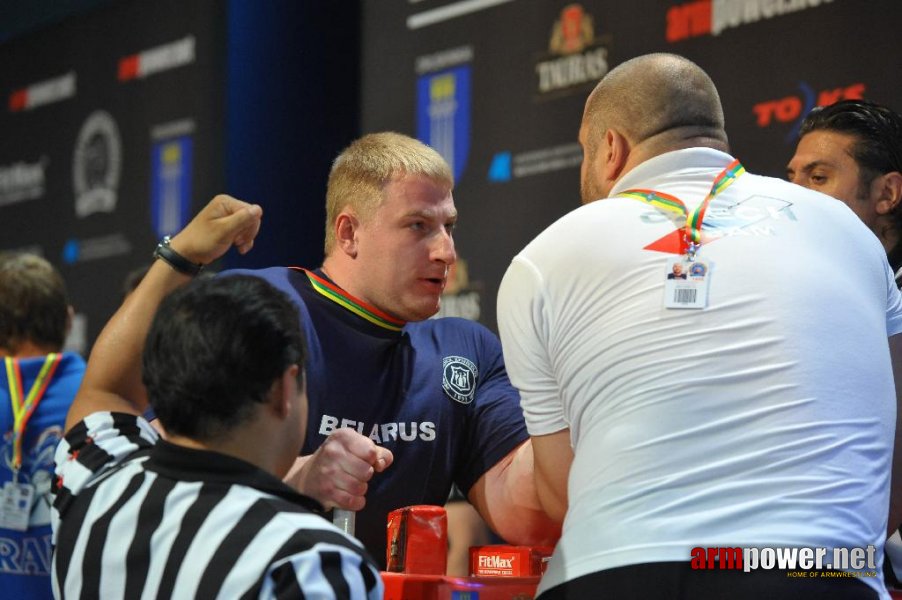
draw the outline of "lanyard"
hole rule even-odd
[[[22,465],[22,448],[25,430],[27,423],[44,394],[55,371],[62,358],[62,354],[52,353],[45,358],[44,363],[38,375],[24,399],[21,373],[18,359],[4,358],[14,419],[13,432],[13,461],[11,466],[16,476]]]
[[[393,317],[373,306],[353,296],[338,286],[306,269],[291,267],[306,274],[314,290],[323,296],[364,319],[378,326],[391,331],[401,331],[406,322]]]
[[[690,213],[683,202],[674,196],[647,189],[632,189],[622,192],[618,195],[642,201],[664,211],[677,214],[685,220],[684,233],[681,243],[681,252],[687,252],[690,260],[694,260],[694,255],[702,243],[701,231],[706,210],[711,201],[728,187],[746,171],[738,160],[733,160],[715,179],[707,195],[695,210]]]

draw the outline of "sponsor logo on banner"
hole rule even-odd
[[[34,109],[38,107],[68,99],[76,95],[76,72],[69,72],[61,76],[34,83],[26,87],[14,91],[10,94],[8,105],[10,113]]]
[[[12,164],[0,166],[0,206],[3,206],[40,198],[45,194],[46,169],[49,159],[45,156],[38,161],[31,163],[23,161],[16,162]]]
[[[118,79],[123,82],[138,79],[193,63],[195,59],[195,38],[190,35],[176,41],[160,45],[120,59],[118,66]]]
[[[554,22],[548,46],[548,53],[540,56],[535,65],[538,95],[540,99],[552,96],[566,95],[580,91],[589,86],[593,86],[609,71],[608,58],[612,36],[596,36],[594,20],[580,4],[570,4],[562,10],[559,19]]]
[[[512,179],[543,174],[560,170],[577,167],[581,164],[583,155],[581,146],[577,143],[568,143],[560,145],[513,154],[509,151],[502,151],[495,154],[489,167],[488,176],[488,181],[503,183]]]
[[[431,146],[444,158],[451,168],[455,181],[459,181],[465,169],[470,145],[471,68],[469,63],[472,59],[472,48],[462,47],[416,59],[416,65],[419,76],[417,82],[417,102],[416,129],[418,139]],[[462,60],[467,64],[454,64]]]
[[[180,136],[156,141],[153,145],[151,153],[151,218],[153,227],[157,237],[174,234],[182,229],[189,221],[192,189],[193,155],[193,135],[181,135]],[[188,131],[193,131],[193,122],[185,121],[190,127],[184,128]],[[162,126],[156,131],[165,131]],[[175,128],[169,127],[174,133]]]
[[[62,259],[65,264],[69,265],[114,257],[129,254],[132,250],[132,244],[123,233],[115,233],[86,239],[69,239],[64,245],[62,252]]]
[[[475,396],[476,382],[478,375],[478,370],[475,364],[467,358],[459,356],[445,356],[443,360],[443,388],[448,397],[462,404],[468,404],[472,402]]]
[[[756,125],[761,128],[769,127],[775,124],[793,123],[785,138],[785,143],[796,143],[798,136],[798,132],[805,117],[815,106],[826,106],[845,99],[863,99],[867,86],[863,83],[854,83],[838,87],[825,89],[818,91],[805,82],[798,82],[799,94],[793,94],[781,98],[760,102],[751,107],[756,119]]]
[[[736,28],[779,17],[784,15],[822,6],[830,3],[834,0],[697,0],[670,7],[666,14],[666,40],[672,43],[694,37],[706,35],[718,35],[726,29]]]
[[[75,195],[75,212],[80,219],[98,212],[111,212],[115,210],[121,171],[122,147],[118,126],[111,115],[104,111],[96,111],[87,118],[80,131],[76,143],[73,164],[73,180]]]
[[[469,282],[467,261],[458,256],[457,260],[453,263],[449,269],[446,287],[441,297],[440,310],[431,318],[458,317],[478,321],[481,314],[481,285]]]

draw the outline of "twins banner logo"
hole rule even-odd
[[[103,212],[110,213],[114,211],[117,203],[119,182],[122,168],[122,142],[117,123],[110,113],[98,109],[90,115],[81,127],[76,144],[73,161],[73,186],[75,193],[75,213],[80,218],[84,218],[94,213]]]
[[[471,74],[469,65],[462,65],[453,68],[421,76],[417,82],[417,137],[437,151],[448,163],[451,168],[455,182],[459,180],[465,169],[470,145],[470,116]]]

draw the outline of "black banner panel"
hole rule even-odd
[[[365,132],[393,130],[415,136],[437,149],[452,166],[456,179],[454,195],[461,217],[455,235],[460,262],[456,280],[445,298],[442,314],[469,317],[495,328],[495,299],[499,282],[512,257],[551,221],[579,206],[579,171],[582,154],[576,138],[585,99],[598,80],[610,69],[635,56],[651,52],[673,52],[693,60],[709,73],[721,93],[733,153],[753,173],[782,177],[794,150],[800,121],[812,107],[845,98],[868,98],[902,111],[902,35],[902,3],[897,0],[653,0],[568,2],[560,0],[368,0],[364,5],[363,32],[362,126]]]
[[[130,0],[108,5],[0,47],[0,251],[30,251],[40,254],[59,267],[67,283],[77,316],[68,348],[84,352],[123,298],[122,289],[126,273],[150,262],[153,249],[161,236],[177,232],[212,194],[222,189],[225,39],[225,3],[218,0]]]

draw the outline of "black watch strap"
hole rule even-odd
[[[168,235],[163,237],[157,246],[153,254],[154,259],[160,258],[172,267],[172,268],[180,273],[190,276],[197,276],[203,269],[204,265],[192,262],[174,250],[171,246],[171,239]]]

